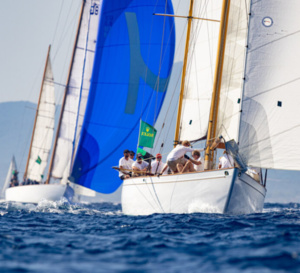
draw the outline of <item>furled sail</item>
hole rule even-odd
[[[84,4],[79,31],[75,50],[73,63],[71,68],[69,81],[67,85],[67,91],[64,105],[62,105],[62,119],[58,134],[57,142],[54,148],[54,158],[51,176],[57,178],[64,178],[65,181],[69,175],[72,158],[77,145],[83,121],[91,79],[94,60],[100,12],[102,0],[86,0]]]
[[[300,36],[299,19],[300,1],[296,0],[283,1],[279,0],[268,1],[263,0],[251,2],[249,33],[244,90],[242,105],[241,125],[239,143],[241,154],[248,165],[264,168],[270,168],[290,170],[300,170],[300,146],[298,145],[300,132],[300,110],[299,106],[300,92],[300,71],[299,67],[300,59]]]
[[[230,0],[230,6],[226,42],[223,69],[221,87],[220,93],[218,114],[217,123],[217,136],[222,135],[226,141],[233,140],[238,141],[240,118],[241,98],[242,94],[245,63],[245,58],[248,28],[249,4],[250,0],[243,1],[237,0]]]
[[[214,70],[216,59],[220,23],[216,22],[193,19],[192,24],[190,43],[187,63],[188,63],[185,81],[185,90],[182,105],[180,139],[195,140],[207,135],[209,113],[213,84]],[[222,0],[218,0],[214,1],[194,1],[193,17],[220,20],[222,4]]]
[[[55,111],[55,101],[54,82],[50,59],[49,55],[48,53],[48,57],[41,89],[37,111],[36,118],[29,155],[27,166],[24,177],[31,180],[39,181],[38,182],[42,181],[45,169],[48,162],[48,158],[50,151],[52,143],[54,129]]]
[[[173,18],[152,15],[155,13],[162,13],[173,14],[173,8],[170,0],[145,1],[133,0],[108,0],[103,2],[97,43],[96,55],[91,86],[88,101],[82,132],[72,172],[71,180],[79,184],[102,193],[113,193],[122,183],[117,174],[111,167],[118,165],[118,161],[123,155],[123,149],[135,150],[137,144],[140,119],[152,125],[157,117],[164,99],[173,62],[175,37],[174,22]]]

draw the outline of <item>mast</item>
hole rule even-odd
[[[223,69],[223,65],[225,52],[225,47],[227,31],[229,10],[230,8],[230,0],[224,0],[223,2],[220,27],[219,37],[218,52],[217,56],[215,72],[213,90],[209,120],[207,139],[206,145],[205,158],[205,163],[204,167],[206,171],[207,170],[212,168],[213,152],[210,147],[214,140],[216,136],[216,131],[218,111],[221,82]]]
[[[181,87],[178,105],[177,117],[175,133],[174,147],[175,147],[179,140],[180,124],[183,97],[184,93],[185,84],[185,80],[187,65],[187,61],[189,46],[190,35],[191,29],[191,25],[193,17],[192,16],[193,10],[194,0],[190,0],[190,5],[188,19],[188,23],[186,41],[185,47],[184,60],[182,74],[181,83]]]
[[[70,81],[71,71],[73,65],[75,54],[76,45],[78,40],[80,27],[82,19],[83,12],[85,1],[86,0],[83,0],[82,3],[78,25],[77,29],[76,36],[73,48],[71,62],[69,68],[66,86],[62,103],[62,106],[59,119],[56,135],[54,143],[52,155],[49,167],[47,178],[45,184],[49,184],[51,174],[53,166],[53,162],[55,155],[58,137],[61,125],[62,119],[63,114],[66,101],[67,94],[69,82]]]
[[[36,112],[35,118],[34,125],[32,133],[30,145],[27,161],[23,178],[24,180],[26,179],[28,170],[29,162],[31,154],[33,140],[36,127],[37,120],[40,104],[41,100],[41,96],[43,88],[45,77],[47,67],[48,63],[49,56],[51,47],[51,45],[49,45],[47,55],[46,62],[44,70],[43,77],[40,90],[39,98],[37,107]]]

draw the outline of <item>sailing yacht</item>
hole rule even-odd
[[[269,48],[277,46],[275,37],[281,22],[288,15],[279,13],[273,14],[281,6],[280,1],[265,2],[241,1],[237,0],[211,1],[209,7],[201,1],[191,0],[189,11],[186,43],[175,135],[175,144],[182,140],[190,140],[196,147],[199,140],[206,139],[205,162],[205,171],[201,172],[156,176],[137,177],[124,180],[122,192],[122,209],[125,214],[134,215],[146,215],[154,213],[184,213],[203,212],[226,213],[234,214],[262,212],[266,191],[266,179],[261,174],[258,180],[248,168],[254,167],[263,168],[272,168],[267,164],[262,164],[261,158],[265,158],[266,149],[270,149],[269,156],[273,158],[270,143],[271,134],[266,134],[264,139],[263,134],[259,133],[259,129],[266,126],[261,121],[268,116],[255,116],[263,113],[265,108],[259,101],[266,87],[274,85],[268,82],[267,72],[259,71],[266,64],[261,51],[263,47]],[[216,160],[218,149],[225,149],[234,157],[236,167],[227,169],[217,169]],[[212,64],[205,54],[210,56],[204,46],[211,45],[210,50],[216,53],[216,62]],[[266,17],[273,18],[278,17],[278,26],[273,30],[270,23],[263,23]],[[214,79],[208,82],[209,75],[204,72],[207,66],[215,66]],[[214,30],[217,26],[219,30],[218,44],[214,40]],[[286,26],[284,36],[292,30]],[[272,72],[278,70],[278,67],[268,67]],[[271,109],[277,112],[276,102]],[[260,107],[258,112],[250,107]],[[220,23],[216,23],[213,17],[219,19]],[[255,53],[260,51],[260,58]],[[215,14],[220,9],[220,15]],[[273,96],[269,93],[269,100]],[[261,146],[263,141],[267,145]],[[276,59],[277,55],[271,55]],[[200,71],[202,75],[196,74]],[[255,77],[250,76],[254,73]],[[210,32],[206,31],[212,28]]]
[[[197,110],[189,102],[191,89],[188,68],[186,78],[184,66],[181,90],[182,104],[180,97],[175,140],[196,140],[206,137],[205,172],[178,174],[156,177],[141,177],[125,180],[123,184],[122,199],[122,209],[125,214],[136,215],[144,215],[154,213],[174,213],[209,212],[236,214],[262,212],[266,192],[267,169],[299,170],[300,162],[300,147],[296,144],[300,133],[299,112],[299,99],[300,70],[296,68],[300,60],[300,36],[298,20],[299,1],[293,0],[287,2],[278,0],[270,1],[265,0],[257,1],[223,0],[220,22],[220,31],[209,115],[203,123],[208,125],[201,134],[201,127],[195,127],[196,136],[191,133],[195,119],[199,118],[203,125],[202,115],[197,116]],[[214,160],[218,148],[225,148],[233,156],[236,167],[227,169],[216,169]],[[190,0],[189,26],[203,16],[191,13],[197,5],[201,5],[200,1]],[[258,180],[250,169],[257,167],[260,173]],[[194,61],[197,56],[192,55],[190,60],[188,55],[184,62]],[[187,111],[194,112],[189,117]],[[220,145],[219,139],[224,140]]]
[[[5,190],[5,201],[25,202],[36,203],[43,199],[56,201],[61,199],[67,189],[67,185],[53,184],[46,185],[42,183],[44,171],[46,167],[51,148],[54,128],[55,110],[55,101],[53,76],[50,59],[50,46],[49,46],[43,77],[33,130],[27,162],[24,174],[23,182],[18,185],[4,186],[3,190]],[[13,158],[13,165],[16,166]]]
[[[287,3],[279,0],[269,1],[212,0],[208,1],[190,0],[185,51],[176,125],[175,143],[188,139],[196,148],[201,139],[206,139],[205,149],[205,171],[201,172],[168,175],[136,177],[120,181],[111,167],[116,165],[124,150],[137,146],[140,119],[153,126],[158,118],[168,85],[174,54],[174,18],[172,4],[168,1],[123,1],[112,0],[103,2],[98,34],[93,72],[85,115],[70,178],[75,183],[105,194],[114,193],[122,184],[122,210],[127,215],[145,215],[153,213],[181,213],[202,212],[231,213],[235,214],[261,212],[266,194],[267,169],[299,170],[300,148],[295,143],[300,132],[298,100],[299,71],[296,66],[300,61],[298,20],[299,1],[292,0]],[[234,168],[216,169],[217,157],[226,148],[236,162]],[[259,169],[259,176],[253,172],[253,167]],[[167,138],[159,146],[163,147],[165,142],[173,142]]]
[[[153,125],[159,114],[164,100],[170,77],[174,58],[175,40],[174,19],[154,16],[153,13],[164,13],[173,14],[173,8],[171,0],[148,0],[144,1],[136,0],[121,1],[117,0],[106,0],[101,4],[99,27],[95,52],[95,58],[85,114],[80,137],[72,166],[70,181],[103,194],[110,194],[116,191],[122,183],[115,171],[111,167],[116,165],[120,157],[125,149],[135,150],[139,129],[140,118],[149,124]]]
[[[68,180],[72,160],[74,156],[79,139],[82,124],[86,105],[95,54],[95,50],[99,21],[99,10],[102,4],[101,0],[86,0],[82,2],[68,76],[62,104],[60,116],[56,133],[46,181],[43,183],[44,172],[47,165],[51,147],[54,129],[55,102],[54,101],[54,84],[49,55],[50,51],[50,46],[48,54],[41,91],[35,124],[33,132],[30,151],[24,176],[25,185],[8,188],[5,195],[7,201],[15,201],[22,202],[37,203],[43,199],[53,201],[57,201],[64,197],[71,201],[74,194],[74,189],[77,194],[88,196],[95,196],[95,192],[84,188],[79,185],[72,185]],[[36,185],[28,185],[35,181]]]

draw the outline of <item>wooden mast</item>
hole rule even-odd
[[[28,169],[31,153],[33,140],[36,127],[36,125],[39,109],[41,100],[41,96],[43,88],[45,77],[46,72],[48,63],[51,46],[52,45],[49,45],[48,50],[45,67],[44,70],[43,77],[40,90],[39,98],[37,107],[36,112],[34,124],[33,130],[31,138],[30,146],[28,156],[25,170],[23,178],[25,182],[25,180],[27,177]]]
[[[178,105],[177,117],[175,133],[174,147],[175,147],[179,140],[180,125],[181,119],[182,104],[185,86],[185,78],[186,74],[187,62],[188,53],[190,36],[192,19],[193,9],[194,0],[190,0],[190,5],[188,19],[188,23],[186,40],[184,58],[182,74],[181,83],[181,87]]]
[[[221,23],[219,35],[219,39],[215,72],[213,90],[209,120],[208,132],[207,137],[205,156],[205,162],[204,166],[205,170],[212,169],[213,154],[213,150],[209,149],[214,140],[216,136],[217,117],[218,113],[219,100],[221,85],[223,66],[225,51],[226,36],[227,34],[228,18],[230,6],[230,0],[224,0],[223,2],[221,18]]]
[[[45,184],[49,184],[50,179],[53,166],[53,161],[55,156],[57,143],[58,138],[62,120],[62,118],[65,106],[68,88],[69,83],[71,75],[71,71],[74,60],[75,54],[76,45],[78,40],[80,27],[81,25],[82,18],[85,1],[86,0],[83,0],[82,3],[79,19],[78,23],[76,36],[73,48],[71,62],[69,68],[68,74],[67,81],[64,93],[64,97],[63,97],[61,110],[58,125],[56,135],[54,143],[52,155],[49,167],[47,178]]]

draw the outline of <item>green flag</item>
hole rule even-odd
[[[153,148],[153,146],[156,134],[156,129],[147,123],[142,121],[141,120],[140,128],[139,141],[138,145],[141,146],[146,147]]]
[[[139,153],[143,155],[141,156],[145,156],[147,152],[144,150],[138,147],[137,150],[137,155]]]
[[[39,164],[41,164],[42,161],[40,157],[38,156],[37,160],[35,162]]]

